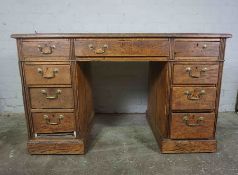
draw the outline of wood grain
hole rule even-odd
[[[188,87],[173,87],[172,94],[172,109],[175,110],[189,110],[194,109],[192,110],[201,109],[215,109],[216,91],[216,87],[192,87],[186,86]],[[194,96],[195,98],[197,94],[204,90],[205,92],[205,94],[200,96],[198,100],[190,100],[186,94],[184,93],[187,91],[191,92],[192,94],[194,93],[193,97]]]
[[[11,37],[14,38],[35,38],[33,39],[46,38],[108,38],[106,37],[115,38],[153,38],[157,37],[162,38],[166,38],[170,37],[177,38],[222,38],[228,38],[232,37],[232,35],[227,33],[35,33],[33,34],[12,34]]]
[[[49,113],[46,112],[42,113],[32,113],[33,124],[34,128],[34,133],[49,133],[66,132],[71,132],[75,131],[75,118],[74,113]],[[48,120],[45,119],[45,116],[48,116],[51,123],[59,123],[53,125],[48,123]],[[62,120],[58,118],[61,116],[63,116]]]
[[[175,39],[175,57],[180,57],[182,56],[191,57],[195,56],[200,57],[208,56],[206,57],[213,56],[219,56],[219,46],[220,42],[212,42],[192,41],[194,42],[188,41],[176,41]],[[206,48],[204,47],[205,45],[206,47]]]
[[[219,63],[215,63],[214,65],[202,64],[175,64],[173,68],[173,84],[217,84],[218,78]],[[190,69],[192,71],[187,71]]]
[[[162,153],[191,153],[208,152],[206,153],[212,152],[216,152],[217,148],[217,142],[214,140],[174,140],[166,139],[161,142],[161,148],[160,148]]]
[[[84,154],[85,152],[85,146],[83,141],[78,139],[60,139],[62,140],[56,139],[50,139],[52,140],[46,139],[35,139],[33,140],[29,140],[27,144],[28,150],[29,153],[32,154]]]
[[[168,39],[77,39],[75,42],[75,56],[82,56],[80,57],[89,56],[99,56],[97,57],[104,56],[157,56],[168,56],[169,54],[169,44]],[[99,50],[99,52],[101,48],[104,52],[105,53],[95,53],[95,51]],[[89,48],[90,44],[93,48],[91,49]],[[104,48],[102,48],[106,45],[108,47]]]
[[[215,108],[216,118],[215,122],[214,137],[216,133],[216,128],[218,115],[219,109],[220,96],[221,88],[222,77],[223,71],[223,62],[225,54],[226,40],[227,39],[222,39],[221,42],[220,47],[220,51],[219,60],[223,60],[220,62],[219,63],[219,70],[218,81],[217,85],[216,100],[216,110]]]
[[[220,90],[226,38],[232,37],[230,34],[166,33],[141,34],[137,33],[131,34],[92,34],[88,33],[82,34],[15,34],[11,36],[17,39],[18,55],[20,60],[19,65],[21,75],[24,101],[29,138],[28,149],[30,154],[85,154],[90,140],[89,136],[94,117],[93,96],[91,81],[91,61],[149,61],[149,85],[147,117],[151,127],[162,153],[216,152],[215,130],[216,120],[218,111]],[[68,133],[72,134],[76,130],[76,136],[67,137],[61,133]],[[64,120],[58,120],[58,116],[64,114]],[[203,121],[196,127],[197,121],[203,117]],[[184,119],[185,114],[189,116],[186,123]],[[48,115],[50,122],[42,117]],[[62,91],[55,97],[57,90]],[[198,92],[203,92],[201,96]],[[38,137],[34,137],[36,133]]]
[[[47,88],[41,87],[43,88],[30,88],[30,92],[31,106],[33,108],[74,108],[73,93],[72,88]],[[57,90],[61,90],[61,93],[57,95],[57,98],[53,99],[48,99],[45,97],[50,96],[55,96],[57,91]],[[47,95],[41,93],[42,89],[46,91]]]
[[[215,114],[213,113],[173,113],[172,116],[171,127],[170,138],[173,139],[209,139],[213,138],[214,127],[215,121]],[[184,122],[184,117],[187,117],[188,119],[188,123],[186,124],[185,120]],[[198,121],[200,117],[204,117],[202,121],[198,123]],[[192,125],[196,124],[200,124],[201,125],[195,126],[187,126],[191,124]]]
[[[65,58],[69,57],[70,49],[69,51],[70,47],[69,40],[65,39],[55,39],[53,40],[47,39],[43,40],[24,40],[22,43],[22,53],[24,58],[27,57],[35,58],[36,57],[46,57],[44,58],[47,62],[47,57],[57,57],[61,59],[65,59]],[[49,49],[53,52],[45,54],[40,51],[39,47],[42,47],[42,49]],[[54,45],[54,49],[49,47],[53,47]]]
[[[71,78],[70,69],[70,65],[62,65],[42,64],[25,64],[24,67],[26,82],[27,85],[41,85],[48,84],[46,85],[67,84],[71,84]]]
[[[76,60],[77,61],[83,62],[88,61],[101,61],[108,62],[106,61],[115,62],[140,62],[153,61],[153,62],[157,61],[161,61],[161,62],[165,61],[169,61],[169,57],[159,56],[147,57],[149,56],[142,56],[144,57],[136,56],[131,57],[129,56],[125,56],[121,57],[117,56],[110,57],[112,56],[104,57],[100,56],[102,57],[77,57]]]
[[[94,109],[92,92],[91,81],[90,82],[91,77],[90,72],[91,74],[90,67],[90,62],[80,62],[77,66],[78,83],[79,97],[78,101],[79,117],[80,115],[79,120],[80,136],[86,139],[87,140],[90,132],[91,126],[94,116]]]
[[[147,112],[148,114],[148,118],[152,124],[154,128],[154,130],[158,131],[163,137],[167,137],[168,133],[168,103],[168,85],[169,81],[168,70],[168,63],[164,63],[164,64],[156,62],[152,62],[150,63],[149,78],[149,87],[148,104],[148,108]]]

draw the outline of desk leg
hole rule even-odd
[[[170,88],[169,69],[170,63],[166,62],[150,62],[149,67],[149,84],[148,103],[147,118],[157,140],[160,145],[160,140],[163,138],[168,138],[169,124],[169,106]]]
[[[161,153],[181,153],[204,152],[216,152],[216,140],[180,140],[170,139],[170,117],[171,113],[170,104],[172,82],[171,81],[172,77],[171,76],[171,71],[172,63],[164,62],[150,62],[149,73],[149,88],[148,103],[147,118],[156,139],[160,147]]]
[[[85,148],[85,152],[87,150],[87,146],[88,144],[90,131],[93,123],[94,113],[93,97],[92,93],[91,78],[91,62],[77,62],[77,73],[76,77],[77,81],[77,88],[78,92],[77,105],[76,110],[78,114],[78,120],[77,124],[79,129],[79,137],[83,140]]]

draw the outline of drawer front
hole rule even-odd
[[[215,120],[215,114],[213,113],[173,113],[172,115],[171,128],[171,138],[174,139],[193,139],[197,138],[200,139],[211,138],[213,137]]]
[[[77,39],[75,42],[75,55],[78,56],[169,56],[169,43],[167,39]]]
[[[172,94],[172,109],[175,110],[198,109],[215,109],[216,89],[215,87],[173,87]]]
[[[37,64],[25,64],[24,66],[24,70],[25,74],[26,84],[33,84],[31,85],[37,84],[41,84],[39,85],[46,84],[71,84],[70,67],[70,65],[55,65],[49,64],[51,65]]]
[[[34,40],[27,41],[29,40],[23,41],[22,48],[22,52],[24,57],[46,57],[45,59],[47,59],[47,57],[58,57],[57,59],[69,59],[70,49],[70,44],[69,40],[63,39],[57,39],[53,40]]]
[[[173,83],[176,84],[216,84],[218,80],[218,76],[219,66],[218,64],[212,65],[201,65],[203,64],[189,65],[176,64],[174,65],[173,76]]]
[[[35,134],[36,133],[48,133],[67,132],[71,132],[75,131],[75,118],[74,113],[32,113],[33,125]]]
[[[67,108],[74,108],[73,96],[73,92],[72,88],[30,88],[30,96],[31,104],[32,108],[60,108],[58,109]]]
[[[175,41],[175,57],[215,57],[219,56],[219,47],[220,43],[218,42],[210,42],[192,41]]]

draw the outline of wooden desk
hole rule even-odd
[[[92,92],[90,81],[90,62],[95,61],[149,61],[149,88],[147,118],[160,147],[162,153],[210,152],[216,151],[215,131],[218,112],[220,90],[226,38],[232,37],[230,34],[167,34],[13,34],[12,37],[17,39],[17,44],[24,102],[29,139],[28,144],[29,153],[34,154],[84,154],[87,149],[87,144],[94,115]]]

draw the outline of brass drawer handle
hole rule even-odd
[[[206,49],[207,48],[207,44],[204,44],[202,47],[202,49]],[[199,47],[199,43],[197,43],[197,47]]]
[[[59,115],[56,120],[56,122],[52,122],[48,115],[43,115],[43,116],[45,120],[48,125],[58,125],[62,122],[60,121],[63,120],[64,116],[63,115]]]
[[[53,53],[53,49],[57,48],[56,47],[55,45],[50,45],[44,44],[44,46],[38,45],[38,50],[39,50],[41,54],[52,54]]]
[[[202,121],[204,121],[204,117],[199,117],[196,121],[196,123],[190,123],[189,121],[189,117],[190,116],[186,115],[183,117],[183,121],[187,126],[191,127],[200,126],[202,125]]]
[[[41,90],[41,93],[45,95],[46,95],[46,99],[57,99],[59,94],[61,94],[62,91],[59,89],[54,93],[56,94],[52,96],[48,96],[48,92],[47,94],[46,90]]]
[[[55,77],[58,72],[59,74],[59,69],[57,68],[50,69],[46,68],[47,69],[37,68],[37,72],[42,75],[43,78],[50,79]]]
[[[187,99],[190,100],[200,100],[201,96],[206,94],[205,90],[200,90],[202,91],[198,92],[195,90],[193,92],[189,91],[185,91],[184,94],[187,95]]]
[[[96,48],[92,45],[94,44],[90,44],[88,45],[89,49],[93,50],[95,54],[101,54],[105,53],[107,48],[108,48],[108,45],[106,44],[104,45],[100,48]]]
[[[202,73],[206,72],[208,69],[206,67],[201,69],[202,70],[198,70],[197,67],[196,67],[193,71],[191,67],[187,67],[186,70],[187,73],[188,71],[189,76],[193,78],[200,78]]]

